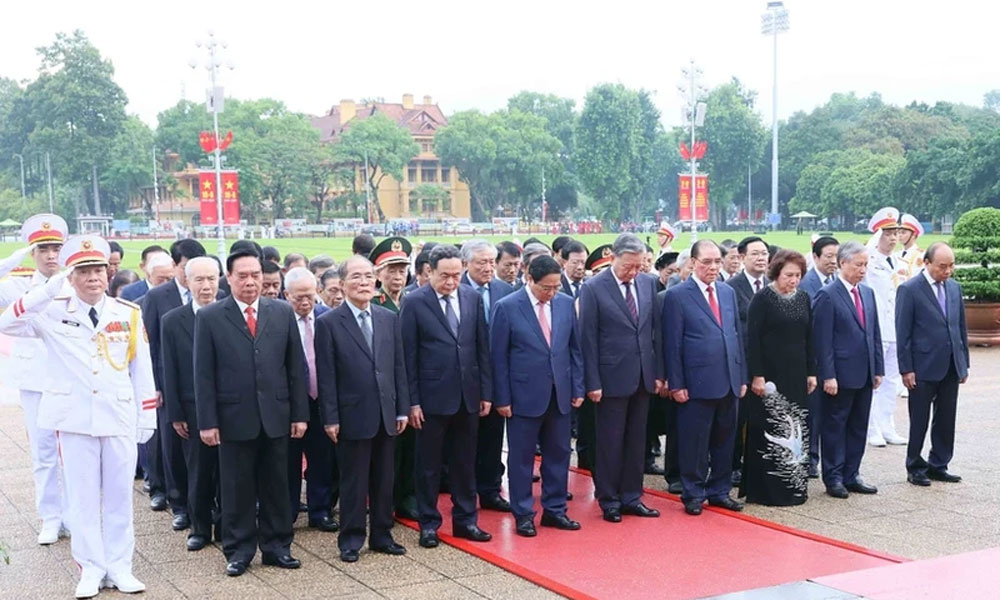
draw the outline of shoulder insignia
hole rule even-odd
[[[14,277],[29,277],[33,275],[35,271],[35,269],[28,267],[17,267],[10,271],[9,276]]]
[[[141,308],[138,304],[125,300],[121,298],[115,298],[118,302],[124,305],[137,310]]]
[[[66,301],[70,299],[70,295],[61,295],[54,297],[54,300]]]

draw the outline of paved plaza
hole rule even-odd
[[[904,465],[905,447],[868,448],[862,469],[865,480],[880,487],[878,495],[871,497],[853,495],[845,501],[823,495],[822,485],[814,479],[810,486],[811,499],[802,506],[783,508],[749,506],[747,512],[754,516],[904,558],[919,559],[1000,546],[1000,479],[996,471],[1000,449],[1000,414],[995,405],[1000,385],[1000,349],[973,349],[970,379],[960,393],[955,459],[949,469],[965,478],[961,484],[934,483],[929,489],[908,485]],[[148,499],[137,484],[134,498],[136,539],[135,575],[148,585],[144,598],[370,598],[417,599],[484,598],[529,600],[559,596],[487,562],[446,545],[432,550],[419,548],[415,531],[398,525],[393,534],[409,551],[402,558],[363,553],[360,562],[349,565],[339,562],[335,535],[306,529],[301,518],[292,553],[304,563],[299,571],[285,571],[256,563],[246,575],[236,579],[224,576],[225,560],[217,547],[189,553],[184,546],[186,532],[172,532],[169,513],[149,511]],[[76,567],[71,558],[68,539],[47,547],[38,546],[29,455],[21,411],[11,390],[3,387],[5,360],[0,359],[0,544],[9,556],[9,565],[0,561],[0,589],[7,598],[70,598],[76,582]],[[650,538],[646,550],[669,560],[673,550]],[[900,399],[895,416],[900,433],[906,432],[905,399]],[[647,477],[646,487],[664,489],[663,478]],[[106,589],[100,597],[125,597]],[[732,552],[753,552],[753,548],[733,548]]]

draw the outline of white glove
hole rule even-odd
[[[152,437],[156,429],[148,429],[138,428],[137,431],[137,443],[141,443],[140,444],[148,442]]]
[[[6,275],[21,264],[26,256],[31,252],[31,246],[26,246],[17,249],[9,256],[1,261],[0,262],[0,278]]]
[[[64,282],[73,270],[74,269],[69,269],[60,272],[50,277],[44,287],[46,294],[49,298],[54,298],[63,288]]]

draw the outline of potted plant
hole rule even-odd
[[[1000,265],[1000,208],[978,208],[964,213],[956,222],[953,232],[952,244],[956,251],[956,270],[953,278],[961,285],[966,303],[966,319],[970,344],[985,345],[1000,344]]]

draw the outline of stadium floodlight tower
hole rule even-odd
[[[788,12],[781,1],[772,1],[767,3],[767,9],[761,16],[761,28],[762,34],[771,36],[773,40],[773,79],[772,102],[772,145],[771,200],[771,221],[773,228],[777,228],[778,200],[778,178],[779,166],[778,152],[777,83],[777,44],[778,34],[789,30],[789,21]]]

